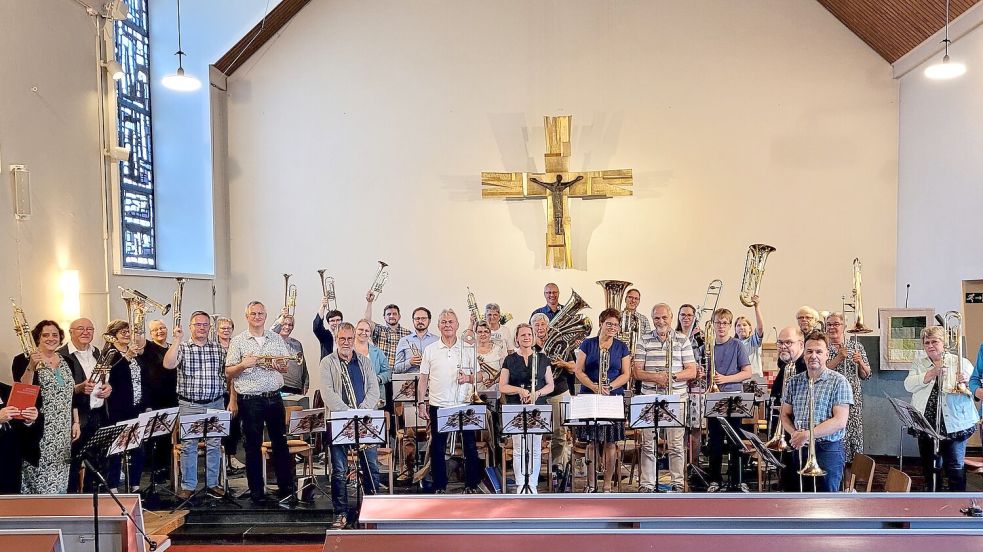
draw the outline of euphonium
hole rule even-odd
[[[324,275],[327,269],[319,269],[318,272],[322,288],[323,295],[327,300],[327,310],[337,310],[337,300],[335,286],[335,280],[332,276],[325,277]]]
[[[742,304],[747,307],[753,307],[752,297],[758,294],[762,278],[765,271],[765,265],[769,254],[777,250],[773,246],[762,244],[751,244],[748,249],[745,268],[739,297]]]
[[[543,348],[544,353],[551,359],[564,359],[577,345],[581,341],[591,334],[592,328],[591,321],[578,312],[591,307],[579,296],[575,290],[571,290],[571,296],[549,323],[549,330]]]
[[[799,475],[810,477],[820,477],[826,475],[826,471],[821,468],[818,464],[815,448],[814,419],[815,402],[814,399],[814,382],[812,378],[809,378],[807,373],[808,385],[809,423],[809,445],[808,456],[805,465],[798,472]]]
[[[377,295],[382,293],[383,288],[389,277],[389,272],[385,268],[389,265],[380,259],[378,262],[380,266],[370,289]]]
[[[174,293],[172,300],[172,328],[180,327],[182,322],[182,309],[183,289],[187,279],[185,278],[176,278],[178,288]]]
[[[865,334],[872,333],[873,330],[864,325],[861,287],[862,283],[862,272],[861,274],[862,265],[859,258],[855,258],[853,262],[854,275],[853,276],[853,289],[852,291],[853,301],[852,305],[855,313],[855,323],[853,327],[847,330],[847,333],[854,334]]]
[[[32,334],[31,329],[23,310],[15,303],[13,298],[10,298],[13,308],[13,328],[19,339],[25,358],[29,358],[32,354],[38,350]]]
[[[717,384],[715,374],[716,372],[715,367],[714,350],[716,338],[711,315],[711,320],[706,323],[704,331],[705,335],[704,357],[706,361],[707,377],[707,393],[716,393],[720,392],[719,387]]]

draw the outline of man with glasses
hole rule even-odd
[[[553,318],[560,310],[559,297],[559,288],[555,283],[549,282],[544,288],[544,296],[546,300],[546,305],[534,311],[530,316],[534,315],[537,313],[544,313],[550,322]]]
[[[431,319],[431,312],[425,307],[416,307],[412,313],[414,332],[400,338],[398,343],[393,373],[419,373],[423,352],[429,345],[437,341],[438,337],[429,331],[429,326]],[[404,434],[402,444],[405,461],[405,470],[398,475],[398,480],[401,484],[411,478],[415,470],[417,433],[416,428],[418,423],[416,409],[405,411]],[[397,415],[404,415],[402,402],[394,405]],[[422,396],[417,398],[422,401]]]
[[[742,392],[742,382],[752,377],[750,361],[740,341],[734,338],[731,329],[733,322],[733,314],[729,309],[721,308],[716,310],[713,316],[713,327],[715,342],[713,353],[713,362],[715,371],[714,380],[721,392]],[[725,438],[724,431],[720,426],[721,418],[708,419],[708,446],[709,468],[708,473],[710,484],[706,492],[718,492],[722,487],[722,464]],[[733,490],[745,490],[747,486],[737,489],[738,473],[738,464],[735,460],[739,453],[732,442],[727,446],[731,453],[728,465],[728,480]],[[741,419],[737,417],[729,417],[725,420],[740,434]]]
[[[224,366],[225,353],[219,342],[208,340],[211,324],[211,317],[203,311],[195,311],[190,318],[191,337],[182,343],[183,329],[178,326],[173,329],[174,339],[163,358],[163,368],[176,372],[177,392],[181,416],[205,413],[208,409],[223,410],[226,381]],[[181,459],[181,484],[177,496],[182,500],[189,498],[197,488],[197,470],[198,440],[182,442]],[[219,473],[221,462],[221,437],[206,438],[206,485],[211,496],[220,497],[226,493],[219,483]]]
[[[264,460],[261,449],[265,425],[271,445],[280,500],[288,497],[295,491],[293,463],[287,446],[285,412],[280,390],[283,385],[283,375],[287,369],[287,362],[281,358],[260,366],[258,357],[284,357],[288,355],[286,344],[279,335],[264,328],[267,315],[263,302],[251,301],[246,308],[247,330],[232,339],[226,357],[226,375],[232,379],[243,429],[247,479],[252,503],[263,506],[266,502],[262,464]]]
[[[803,355],[804,337],[802,332],[798,326],[789,326],[782,329],[779,333],[777,342],[778,358],[778,373],[772,385],[770,394],[772,409],[777,411],[780,407],[783,393],[785,389],[786,371],[790,380],[795,375],[806,371],[807,367]],[[781,486],[787,492],[799,491],[799,480],[797,472],[797,455],[790,451],[786,451],[781,454],[780,460],[785,466],[781,475]],[[775,411],[771,416],[770,429],[781,423],[779,414]]]
[[[90,319],[81,318],[71,322],[69,329],[69,342],[58,350],[71,368],[75,384],[73,406],[78,409],[81,429],[80,438],[72,444],[72,460],[69,476],[68,493],[91,490],[94,479],[88,471],[83,490],[78,479],[80,464],[77,453],[80,447],[100,428],[109,423],[104,399],[112,393],[112,387],[106,383],[97,394],[94,401],[91,396],[96,386],[89,379],[100,357],[100,350],[91,344],[94,336],[94,326]],[[90,408],[93,403],[97,404],[97,408]]]

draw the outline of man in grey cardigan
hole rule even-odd
[[[333,412],[355,409],[375,409],[379,401],[380,393],[377,378],[369,358],[354,351],[355,328],[351,323],[344,322],[339,325],[336,335],[336,350],[321,360],[321,392],[328,417]],[[331,483],[334,514],[333,529],[342,529],[347,525],[348,513],[348,497],[346,479],[348,468],[348,453],[353,445],[331,445],[330,452],[332,467]],[[376,494],[380,484],[380,478],[376,449],[371,447],[359,452],[363,485],[366,494]]]

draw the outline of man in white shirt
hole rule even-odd
[[[474,381],[474,353],[472,348],[466,346],[457,334],[459,323],[456,313],[450,309],[444,309],[437,320],[441,338],[425,348],[420,366],[418,397],[429,397],[429,403],[418,402],[419,417],[430,420],[431,443],[430,452],[432,477],[435,494],[445,494],[447,485],[446,461],[444,455],[448,433],[438,432],[437,413],[439,408],[459,405],[465,402],[460,398]],[[462,437],[466,468],[465,494],[477,494],[481,471],[476,444],[476,432],[464,431]]]

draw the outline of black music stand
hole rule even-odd
[[[205,440],[206,446],[206,463],[207,461],[207,440],[210,434],[214,437],[224,437],[229,435],[231,420],[231,412],[226,410],[217,410],[203,413],[180,415],[180,431],[179,440],[184,442],[184,446],[196,446],[195,462],[197,471],[197,448],[199,439]],[[200,489],[196,490],[186,499],[174,508],[171,512],[177,511],[194,500],[198,496],[203,494],[207,496],[208,487],[207,483]],[[225,492],[221,498],[223,502],[233,505],[238,508],[242,507],[230,495],[228,491],[228,477],[225,476]]]
[[[418,372],[408,373],[393,374],[392,382],[393,390],[393,427],[395,433],[398,438],[400,416],[396,416],[395,410],[395,404],[399,403],[403,405],[404,417],[406,408],[405,404],[409,402],[413,410],[417,408],[417,399],[419,376]],[[400,468],[401,474],[406,464],[406,457],[403,449],[402,442],[397,442],[397,460],[401,467]],[[407,439],[408,428],[404,422],[403,430],[404,428],[403,438]],[[413,473],[408,473],[408,477],[412,481]],[[418,454],[418,447],[414,447],[415,454]]]
[[[685,399],[678,395],[635,395],[630,399],[629,410],[629,427],[637,429],[653,429],[653,443],[655,459],[655,492],[661,492],[660,483],[658,453],[658,430],[662,427],[666,428],[675,427],[685,427],[677,412],[681,414]],[[660,424],[663,420],[667,422],[664,425]],[[670,405],[677,405],[673,409]]]
[[[350,409],[345,411],[331,412],[329,439],[329,446],[354,446],[356,457],[353,468],[349,465],[349,470],[354,469],[356,476],[356,504],[354,510],[356,514],[353,524],[357,526],[357,520],[363,498],[363,486],[366,476],[371,483],[372,494],[376,494],[377,490],[371,473],[364,473],[362,466],[371,471],[366,453],[361,448],[363,444],[381,444],[386,442],[385,413],[381,410]]]
[[[464,431],[479,431],[485,429],[487,412],[487,406],[483,404],[467,404],[449,407],[437,407],[437,427],[439,433],[460,433],[461,439],[462,456],[464,472],[466,481],[468,470],[468,462],[464,444]]]
[[[761,459],[767,464],[772,466],[777,471],[785,468],[785,465],[778,460],[770,449],[766,448],[764,444],[756,434],[742,429],[741,432],[747,440],[751,443],[753,448],[758,454]]]
[[[150,486],[146,493],[145,505],[152,509],[160,506],[161,502],[156,473],[156,453],[158,437],[173,433],[179,409],[178,407],[174,407],[148,412],[140,415],[140,418],[146,418],[147,422],[142,437],[142,441],[151,443],[150,464]],[[165,492],[172,497],[177,496],[165,487]]]
[[[890,397],[885,393],[896,413],[903,429],[917,438],[921,435],[933,440],[936,445],[934,450],[939,450],[939,443],[946,438],[938,434],[922,413],[917,410],[909,403]],[[931,476],[931,489],[934,493],[941,468],[939,464],[940,454],[936,452],[933,458],[933,472]],[[899,470],[901,467],[903,441],[899,441]],[[937,400],[944,400],[941,391]],[[901,431],[902,440],[905,432]]]
[[[599,426],[605,426],[624,421],[624,407],[623,398],[619,395],[601,395],[590,393],[571,397],[571,410],[582,410],[586,409],[588,414],[586,417],[580,416],[576,418],[583,423],[589,429],[592,423],[595,429],[593,433],[595,437],[599,437]],[[593,492],[602,492],[597,485],[597,468],[600,464],[599,445],[603,442],[599,438],[597,443],[591,443],[593,450],[593,465],[591,469],[594,486]],[[613,410],[614,400],[608,404],[604,403],[609,397],[618,399],[618,405],[620,409],[620,415]],[[574,402],[582,403],[577,409],[572,408]],[[621,474],[615,474],[620,478]],[[571,416],[578,413],[574,412]]]
[[[142,527],[132,516],[113,491],[109,488],[103,475],[96,469],[95,464],[110,455],[109,450],[125,431],[127,427],[123,425],[112,425],[98,429],[79,450],[77,457],[86,468],[95,478],[92,495],[93,505],[94,551],[100,552],[99,510],[98,506],[100,485],[101,485],[120,508],[122,514],[126,516],[141,535],[152,551],[156,550],[158,544],[147,536]]]
[[[523,455],[522,461],[525,475],[525,480],[517,494],[534,494],[529,482],[532,468],[532,440],[527,438],[531,435],[552,434],[552,405],[518,404],[504,404],[501,410],[503,435],[522,435]],[[502,466],[504,476],[506,466]],[[517,453],[513,448],[513,454]]]
[[[753,394],[738,392],[721,392],[704,394],[705,408],[705,418],[717,418],[725,436],[726,440],[730,441],[729,462],[736,462],[737,482],[729,480],[727,490],[732,491],[744,492],[743,483],[743,455],[751,452],[729,422],[729,418],[746,418],[753,417]]]
[[[312,455],[313,453],[313,434],[326,431],[325,409],[319,408],[291,412],[291,417],[288,423],[287,435],[303,435]],[[304,502],[312,502],[315,491],[319,491],[325,495],[330,496],[329,492],[318,483],[312,469],[311,475],[308,481],[297,490],[297,498]]]

